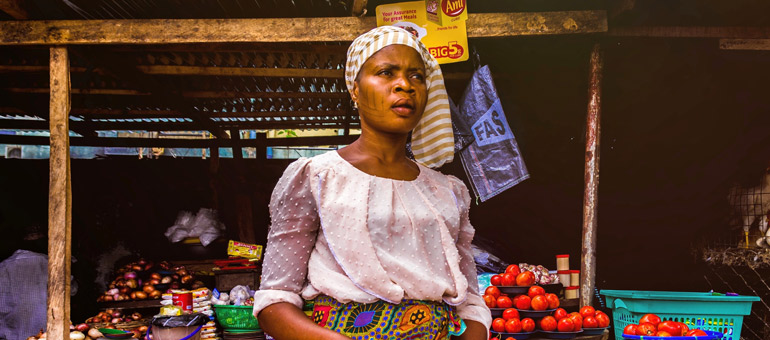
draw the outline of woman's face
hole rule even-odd
[[[363,65],[353,86],[352,99],[358,103],[362,129],[366,129],[389,133],[405,134],[414,129],[423,114],[427,99],[426,73],[424,62],[417,51],[407,45],[389,45],[380,50],[370,57]]]

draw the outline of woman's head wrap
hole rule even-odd
[[[454,141],[448,97],[440,67],[435,59],[429,52],[425,46],[406,30],[393,26],[382,26],[371,30],[356,38],[348,49],[345,73],[345,78],[348,91],[352,94],[354,83],[361,68],[367,59],[386,46],[396,44],[406,45],[415,49],[421,56],[425,64],[426,72],[427,102],[423,116],[412,132],[411,143],[411,150],[417,162],[432,168],[436,168],[453,160],[454,152]]]

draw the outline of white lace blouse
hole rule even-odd
[[[309,300],[321,294],[330,296],[341,302],[371,303],[380,300],[398,304],[403,299],[442,301],[455,306],[461,318],[480,322],[489,328],[491,324],[491,315],[478,291],[475,263],[471,252],[471,242],[475,231],[468,219],[470,199],[467,188],[462,181],[420,165],[420,173],[416,179],[409,181],[372,176],[356,168],[334,151],[312,158],[302,158],[289,165],[273,191],[269,208],[272,221],[267,240],[260,287],[254,298],[254,315],[273,303],[288,302],[302,308],[302,298]]]

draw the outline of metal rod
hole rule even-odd
[[[599,42],[594,44],[590,59],[589,94],[586,128],[586,150],[585,155],[583,225],[582,232],[582,250],[580,296],[581,306],[591,306],[593,297],[595,285],[596,255],[596,238],[598,202],[600,139],[601,87],[603,68],[603,52]]]

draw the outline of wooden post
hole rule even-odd
[[[595,274],[597,213],[599,176],[600,141],[601,86],[603,67],[603,53],[600,43],[595,43],[590,58],[589,97],[587,117],[586,136],[584,200],[582,243],[580,298],[581,306],[591,306],[595,285]]]
[[[50,47],[50,170],[49,174],[48,251],[47,329],[47,337],[51,340],[69,340],[70,306],[71,241],[71,193],[69,131],[68,119],[70,107],[70,80],[68,52],[66,47]]]

